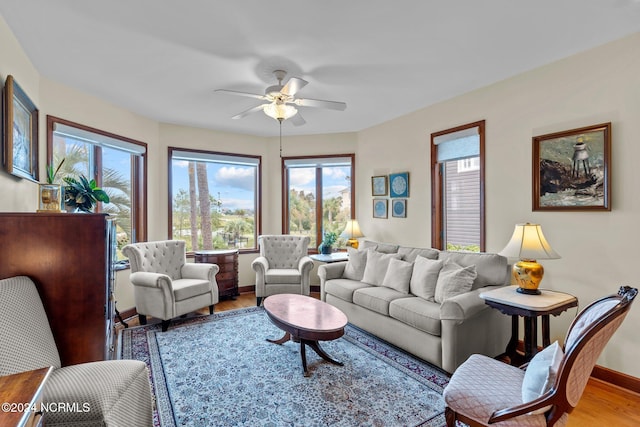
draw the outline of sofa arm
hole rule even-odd
[[[440,308],[440,316],[441,320],[451,320],[461,322],[472,317],[481,311],[489,308],[485,303],[483,299],[479,297],[480,293],[485,292],[487,289],[480,288],[456,296],[443,301]]]
[[[182,278],[197,279],[213,281],[215,277],[219,270],[219,266],[215,264],[209,263],[185,263],[181,269],[181,274]]]
[[[317,272],[321,282],[333,279],[342,278],[347,261],[340,261],[342,262],[329,263],[320,265]]]

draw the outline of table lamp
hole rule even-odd
[[[348,243],[347,244],[357,250],[359,243],[357,239],[364,236],[361,231],[357,220],[352,219],[348,220],[344,230],[341,234],[340,237],[348,239]]]
[[[513,265],[512,274],[515,281],[519,287],[516,292],[525,294],[540,295],[538,287],[543,277],[544,271],[543,266],[536,262],[536,260],[543,259],[559,259],[560,255],[553,250],[545,238],[542,232],[541,226],[538,224],[524,223],[526,224],[517,224],[511,239],[505,247],[499,254],[508,258],[518,258],[520,261]]]

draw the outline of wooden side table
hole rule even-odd
[[[577,297],[565,293],[547,290],[541,290],[541,295],[529,295],[516,292],[517,286],[508,286],[481,293],[480,297],[484,299],[486,304],[493,308],[500,310],[504,314],[512,316],[512,334],[505,353],[511,360],[511,364],[519,365],[528,362],[538,352],[537,339],[538,335],[537,322],[538,317],[542,317],[542,343],[543,347],[550,345],[550,315],[557,316],[568,309],[578,305]],[[516,350],[519,333],[519,316],[524,317],[524,356],[520,355]]]
[[[238,284],[238,255],[239,251],[236,249],[231,249],[227,250],[211,250],[195,251],[195,263],[211,263],[219,265],[219,270],[216,276],[216,280],[219,292],[219,297],[230,297],[234,299],[239,295]]]
[[[0,426],[11,426],[28,427],[41,425],[42,417],[42,412],[40,406],[42,390],[45,382],[53,370],[53,366],[6,376],[0,377],[0,401],[2,404],[2,409],[0,412]]]

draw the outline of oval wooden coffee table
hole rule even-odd
[[[330,357],[320,346],[318,341],[330,341],[343,336],[345,327],[348,321],[346,315],[336,308],[324,302],[309,296],[290,294],[280,294],[267,297],[264,301],[264,308],[271,321],[286,333],[281,339],[275,340],[267,339],[267,341],[277,344],[282,344],[290,340],[300,343],[300,352],[305,376],[309,376],[306,359],[305,346],[309,346],[321,357],[330,363],[342,366],[344,364]]]

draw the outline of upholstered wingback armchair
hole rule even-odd
[[[152,426],[152,397],[147,368],[144,362],[133,360],[99,361],[61,367],[61,362],[45,310],[34,282],[26,275],[0,280],[0,377],[47,367],[55,367],[43,386],[42,403],[58,407],[62,404],[82,409],[75,411],[44,412],[43,421],[46,426],[107,426],[111,427]]]
[[[273,294],[290,293],[305,295],[310,295],[310,273],[313,267],[313,262],[307,254],[310,241],[309,236],[281,235],[263,235],[259,237],[260,256],[252,262],[252,267],[256,274],[255,290],[257,299],[257,306],[261,304],[263,298]]]
[[[146,323],[146,316],[152,316],[162,320],[162,330],[166,331],[171,319],[208,306],[210,314],[213,314],[214,306],[219,300],[218,289],[215,276],[219,270],[218,265],[203,263],[186,263],[185,242],[180,240],[167,240],[132,244],[125,246],[122,250],[123,254],[129,258],[131,270],[130,280],[134,287],[134,295],[136,307],[141,325]]]

